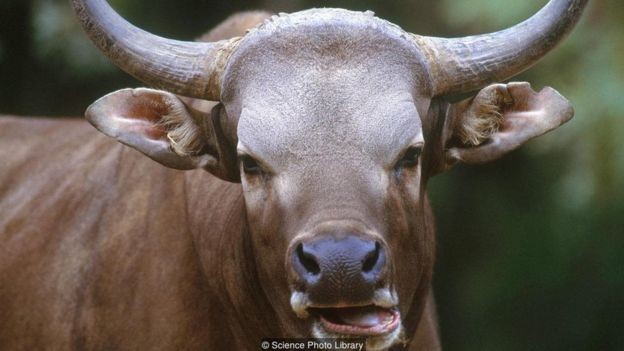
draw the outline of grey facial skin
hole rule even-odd
[[[420,187],[420,169],[398,170],[395,165],[409,147],[425,147],[421,119],[428,109],[428,73],[417,47],[397,28],[370,15],[337,10],[315,10],[276,19],[252,32],[231,58],[225,73],[223,103],[229,116],[238,116],[238,153],[253,157],[264,169],[263,175],[241,175],[249,221],[255,238],[277,244],[277,257],[258,261],[258,268],[267,279],[267,286],[284,286],[283,276],[288,275],[290,287],[297,285],[298,278],[289,261],[282,267],[275,266],[284,252],[292,252],[297,245],[325,234],[338,235],[349,233],[383,243],[384,247],[391,247],[389,261],[396,255],[420,260],[432,254],[419,252],[431,249],[426,246],[407,245],[410,251],[390,246],[391,242],[410,233],[408,209],[423,203]],[[288,301],[292,289],[273,289],[269,301]],[[389,294],[397,294],[390,274],[382,286]],[[417,283],[418,276],[405,274],[399,277]],[[315,334],[320,337],[330,335],[317,326]],[[325,23],[341,18],[339,23],[328,28]],[[390,343],[399,338],[397,328]],[[415,274],[418,268],[400,271]],[[387,218],[391,207],[393,221]]]

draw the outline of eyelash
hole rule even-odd
[[[247,174],[257,174],[262,173],[262,168],[259,163],[250,156],[248,155],[243,155],[239,156],[241,164],[242,164],[243,171]]]
[[[419,161],[420,156],[422,152],[422,147],[412,146],[414,147],[409,147],[401,158],[396,164],[395,169],[411,168],[417,166]]]

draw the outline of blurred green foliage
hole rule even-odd
[[[568,39],[540,63],[513,80],[527,80],[536,88],[551,85],[573,102],[577,114],[571,122],[515,152],[500,161],[480,167],[460,167],[434,180],[430,187],[438,219],[440,244],[436,286],[444,340],[449,349],[476,350],[624,350],[624,342],[624,239],[624,149],[617,146],[624,135],[624,106],[618,96],[624,89],[624,2],[595,0],[590,3],[580,23]],[[513,2],[498,0],[461,1],[446,0],[442,3],[454,35],[496,30],[521,20],[538,9],[542,2]]]
[[[618,146],[624,135],[624,106],[619,96],[624,90],[624,2],[618,0],[592,0],[580,23],[567,40],[533,68],[513,79],[530,81],[536,89],[551,85],[573,102],[577,115],[570,123],[491,164],[475,167],[460,166],[434,179],[429,186],[438,225],[438,262],[435,275],[435,286],[443,344],[447,350],[624,350],[624,149]],[[104,94],[123,87],[141,85],[106,61],[82,34],[65,0],[3,0],[0,5],[0,112],[6,114],[79,116],[88,104]],[[289,12],[310,7],[342,7],[357,10],[370,10],[414,33],[442,36],[460,36],[498,30],[521,21],[539,9],[546,1],[471,0],[405,1],[342,0],[330,1],[300,0],[232,0],[225,2],[202,0],[115,0],[110,3],[129,21],[159,35],[181,39],[192,39],[236,10],[261,8]]]

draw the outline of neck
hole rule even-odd
[[[421,312],[417,317],[415,321],[406,321],[406,333],[408,343],[404,346],[397,347],[392,349],[397,351],[402,350],[427,350],[436,351],[441,349],[439,338],[437,316],[433,294],[430,286],[429,286],[424,307]]]
[[[240,184],[230,183],[218,179],[202,171],[190,171],[186,177],[187,216],[188,216],[196,252],[211,292],[227,312],[212,321],[221,325],[228,325],[233,339],[240,343],[249,340],[249,345],[240,344],[240,349],[257,349],[257,341],[263,338],[280,336],[281,331],[276,328],[279,318],[261,289],[254,263],[251,243],[249,239],[244,201]],[[228,348],[233,347],[229,343]]]

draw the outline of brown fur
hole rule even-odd
[[[289,335],[277,321],[276,315],[258,280],[252,255],[240,185],[221,181],[201,170],[181,172],[165,168],[134,151],[99,133],[83,121],[12,118],[2,117],[0,121],[0,158],[4,166],[0,168],[0,231],[3,243],[0,252],[0,348],[15,350],[48,349],[119,349],[254,350],[259,339],[269,336]],[[411,338],[413,344],[437,342],[437,335],[424,331]],[[436,331],[435,321],[426,316],[417,329]]]
[[[239,186],[219,181],[201,171],[181,173],[166,168],[100,134],[83,121],[1,118],[0,123],[0,196],[2,244],[0,254],[0,349],[22,350],[41,349],[224,349],[217,340],[228,335],[229,331],[210,328],[222,322],[226,307],[218,296],[224,282],[208,281],[206,276],[219,276],[219,272],[204,270],[196,255],[215,257],[218,251],[213,246],[199,247],[194,245],[192,228],[200,228],[203,236],[219,238],[224,228],[229,228],[231,238],[244,242],[239,235],[241,218],[224,215],[236,208],[243,214]],[[198,178],[193,188],[214,203],[203,204],[200,218],[210,220],[210,226],[200,226],[192,220],[187,211],[198,200],[197,196],[186,196],[186,179]]]

